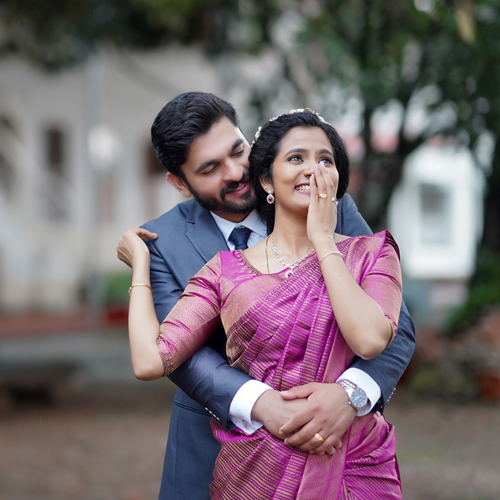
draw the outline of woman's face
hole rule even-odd
[[[338,186],[339,176],[334,161],[332,146],[324,131],[318,127],[304,127],[300,126],[289,130],[281,140],[281,146],[273,164],[273,181],[261,181],[263,188],[268,192],[272,192],[275,197],[276,211],[282,209],[286,211],[301,212],[309,208],[309,197],[310,177],[314,172],[315,164],[323,163],[332,178],[335,192]]]

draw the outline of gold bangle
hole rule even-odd
[[[140,286],[144,286],[148,288],[153,292],[151,286],[148,285],[143,283],[136,283],[138,284],[133,284],[129,287],[128,292],[130,296],[131,292],[131,291],[133,287]]]
[[[332,250],[324,255],[324,256],[319,259],[319,263],[321,264],[324,259],[330,255],[334,254],[342,257],[342,253],[340,251],[336,250]]]

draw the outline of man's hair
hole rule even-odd
[[[324,131],[331,144],[335,163],[339,176],[336,198],[340,199],[345,193],[349,184],[350,165],[345,143],[333,126],[322,120],[315,112],[305,111],[284,114],[266,123],[261,130],[252,147],[249,157],[250,168],[249,173],[255,189],[257,200],[257,208],[268,227],[269,232],[273,230],[275,210],[273,205],[269,205],[266,201],[267,194],[260,183],[260,179],[270,181],[273,177],[272,166],[279,152],[282,139],[288,131],[296,127],[318,127]]]
[[[184,178],[180,167],[187,161],[190,146],[194,139],[200,135],[208,132],[212,125],[225,116],[238,128],[239,124],[235,109],[231,104],[210,93],[198,92],[188,92],[179,95],[165,105],[155,118],[151,130],[152,142],[156,155],[165,168],[174,175]]]

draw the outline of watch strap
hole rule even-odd
[[[348,398],[348,404],[358,411],[362,408],[363,408],[363,406],[359,407],[354,404],[353,405],[352,396],[354,389],[358,389],[364,393],[365,391],[362,389],[357,385],[350,381],[346,379],[341,379],[336,382],[342,387],[343,387],[347,394]],[[366,398],[366,394],[365,392],[365,396]]]

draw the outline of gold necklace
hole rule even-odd
[[[293,272],[296,267],[315,251],[314,248],[307,253],[303,258],[291,265],[286,264],[282,258],[281,258],[273,241],[270,237],[271,235],[267,237],[270,238],[272,248],[275,255],[278,261],[282,264],[285,269],[290,269],[284,274],[287,279]],[[267,238],[266,240],[266,259],[267,257]]]
[[[268,241],[270,237],[270,235],[268,235],[265,240],[265,253],[267,269],[267,273],[270,274],[269,266],[268,255],[267,247]]]

